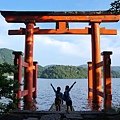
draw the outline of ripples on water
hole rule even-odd
[[[115,106],[116,108],[118,106],[120,109],[120,78],[116,78],[112,80],[112,95],[113,101],[112,99],[113,107]]]
[[[74,81],[76,81],[76,83],[72,89],[71,88],[70,95],[71,97],[73,102],[73,106],[76,112],[77,111],[86,111],[91,110],[88,106],[88,84],[87,79],[38,79],[38,85],[37,96],[37,100],[36,98],[38,110],[48,111],[51,106],[53,103],[55,98],[55,94],[51,86],[50,85],[51,82],[56,89],[59,85],[61,88],[61,92],[64,92],[65,88],[66,84],[67,85],[71,86]],[[120,109],[120,78],[112,78],[112,106],[119,107]],[[5,102],[4,98],[0,100]],[[64,103],[65,105],[65,102]]]
[[[36,100],[37,100],[37,104],[38,110],[45,110],[45,111],[49,110],[49,109],[54,101],[55,95],[54,91],[53,90],[50,85],[51,82],[56,89],[58,85],[59,86],[61,87],[61,92],[64,92],[65,86],[67,85],[71,86],[74,81],[76,81],[76,83],[70,92],[70,96],[71,96],[73,102],[73,106],[76,111],[80,111],[80,110],[84,111],[84,110],[86,111],[91,110],[88,106],[87,93],[88,95],[88,84],[87,79],[38,79],[38,96]],[[116,105],[120,106],[120,78],[116,78],[112,79],[112,100],[113,98],[112,102],[113,106],[118,106]],[[64,103],[65,105],[65,102]]]

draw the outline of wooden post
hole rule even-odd
[[[104,107],[105,109],[110,108],[111,108],[112,104],[112,100],[111,89],[111,65],[110,67],[111,63],[110,54],[111,56],[112,52],[103,52],[101,53],[103,56],[103,69],[104,83],[104,95],[105,93],[104,98]]]
[[[24,75],[25,82],[24,89],[27,90],[28,90],[28,94],[29,95],[25,96],[25,102],[32,102],[32,95],[33,81],[33,43],[34,37],[33,39],[34,27],[34,22],[27,22],[26,25],[26,32],[25,36],[26,34],[25,43],[25,63],[26,61],[29,65],[29,67],[25,68],[25,77]]]
[[[18,69],[17,73],[14,74],[14,78],[16,81],[17,79],[20,84],[22,83],[22,52],[15,52],[14,50],[13,54],[15,55],[14,61],[14,65],[19,67],[16,69]],[[21,85],[18,90],[17,97],[20,98],[21,98]],[[19,101],[18,106],[19,110],[20,109],[20,105],[21,106]]]
[[[91,100],[92,100],[92,71],[91,66],[92,68],[92,62],[88,62],[88,99]]]
[[[33,98],[35,99],[37,96],[37,83],[38,71],[38,62],[33,62],[33,64],[35,67],[35,69],[33,71],[33,88],[35,88],[35,91],[33,93]]]
[[[92,39],[92,68],[93,84],[93,104],[96,103],[94,104],[98,104],[100,103],[102,99],[101,97],[97,95],[97,90],[100,91],[102,90],[101,85],[102,87],[101,74],[101,68],[96,68],[96,64],[100,62],[101,55],[100,52],[100,30],[99,26],[100,22],[94,21],[92,21],[91,24],[91,31],[92,35],[91,33]]]

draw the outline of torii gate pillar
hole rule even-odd
[[[92,71],[93,81],[93,86],[92,84],[93,88],[93,103],[98,103],[98,105],[101,101],[102,100],[101,97],[97,96],[97,90],[100,91],[101,91],[101,90],[100,86],[102,85],[101,78],[101,68],[97,68],[96,64],[100,62],[101,61],[100,57],[101,59],[100,48],[100,30],[99,26],[100,22],[96,22],[97,21],[89,23],[91,24],[91,30],[92,44],[92,69],[93,67]]]
[[[34,22],[29,22],[25,23],[26,25],[25,41],[25,62],[28,62],[29,63],[29,67],[25,68],[25,72],[24,76],[25,82],[24,89],[28,89],[28,94],[29,95],[25,96],[25,100],[23,101],[28,102],[32,102],[32,96],[33,92],[32,94],[33,82],[33,44],[34,36],[33,38],[34,30]]]

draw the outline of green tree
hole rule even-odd
[[[19,98],[18,100],[15,94],[20,86],[20,83],[19,85],[18,80],[10,79],[9,80],[7,76],[16,72],[16,70],[15,66],[7,63],[3,63],[1,64],[0,65],[0,109],[1,113],[4,112],[9,112],[7,111],[15,109],[17,108],[17,103],[19,102]],[[7,100],[5,103],[3,100],[3,99]]]
[[[117,13],[116,14],[120,12],[120,0],[116,0],[110,4],[110,8],[109,11],[113,13]]]

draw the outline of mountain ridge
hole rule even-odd
[[[66,69],[71,69],[68,67],[72,67],[73,70],[75,68],[73,67],[77,67],[75,69],[79,67],[80,71],[84,71],[83,74],[87,74],[84,72],[87,72],[87,67],[88,67],[87,64],[85,64],[77,66],[73,66],[71,65],[72,66],[68,65],[57,65],[51,64],[53,65],[47,65],[43,67],[44,66],[38,65],[38,76],[42,76],[44,72],[44,74],[46,74],[45,71],[50,72],[49,70],[53,68],[55,68],[56,65],[58,69],[55,71],[59,71],[59,69],[60,69],[65,72],[64,74],[67,74],[64,76],[67,76],[68,73],[67,72],[68,71],[70,70],[66,70],[66,72],[64,70],[64,69],[68,68]],[[0,63],[2,63],[6,62],[10,64],[13,64],[14,60],[14,55],[11,53],[15,50],[13,50],[6,48],[1,48],[0,51]],[[113,77],[117,77],[120,76],[120,66],[111,66],[112,71],[112,75]],[[52,72],[56,72],[53,70],[52,70]],[[86,70],[82,69],[85,68]],[[74,70],[73,72],[75,73]],[[55,74],[57,73],[53,73]]]

